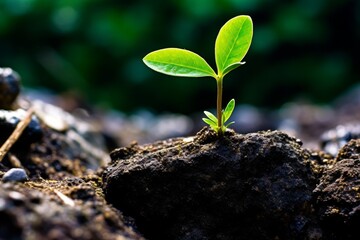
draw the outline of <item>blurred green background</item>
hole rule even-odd
[[[96,0],[0,0],[0,67],[13,67],[22,77],[24,85],[36,88],[47,88],[59,93],[71,91],[100,106],[115,108],[125,112],[131,112],[141,108],[147,108],[156,112],[167,112],[190,113],[216,107],[216,84],[212,78],[193,79],[164,76],[149,69],[142,63],[142,59],[148,52],[167,47],[176,47],[188,49],[199,53],[214,67],[214,47],[215,39],[220,28],[225,22],[236,15],[245,14],[253,17],[254,27],[253,43],[245,59],[247,63],[227,76],[224,81],[224,101],[234,98],[240,103],[253,104],[257,106],[275,108],[289,101],[305,100],[317,103],[327,103],[360,80],[360,0],[295,0],[291,1],[271,0],[144,0],[122,1]]]

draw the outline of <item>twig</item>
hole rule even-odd
[[[63,203],[72,207],[76,206],[75,205],[75,202],[70,198],[65,195],[61,192],[55,189],[53,190],[57,195],[63,202]]]
[[[13,154],[12,155],[9,151],[8,154],[9,161],[12,167],[17,168],[21,168],[25,169],[24,168],[21,163],[19,159]]]
[[[27,127],[31,120],[32,114],[33,116],[34,111],[33,107],[30,107],[27,111],[25,116],[17,125],[14,131],[13,132],[2,146],[1,145],[0,152],[0,163],[9,150],[18,139],[21,135],[26,127]]]

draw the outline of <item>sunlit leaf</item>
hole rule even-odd
[[[210,126],[213,130],[217,131],[218,129],[217,123],[216,125],[212,120],[211,120],[207,118],[202,118],[203,121]]]
[[[224,70],[222,74],[224,76],[231,71],[235,69],[240,66],[245,64],[245,62],[237,62],[235,63],[230,65],[225,69]]]
[[[215,124],[213,121],[207,118],[202,118],[203,121],[207,124],[211,126]]]
[[[226,125],[225,127],[227,128],[231,125],[235,123],[233,120],[232,122],[231,122],[227,124]]]
[[[208,76],[217,77],[214,71],[208,64],[204,59],[197,54],[187,50],[176,48],[167,48],[152,52],[146,55],[143,60],[146,65],[152,69],[161,73],[174,76],[193,77],[203,77]]]
[[[232,114],[233,111],[235,107],[235,100],[233,99],[231,99],[227,105],[223,113],[224,119],[223,123],[224,123],[229,119]]]
[[[204,111],[204,114],[211,120],[212,120],[216,125],[218,121],[217,117],[210,112],[206,111]]]
[[[245,15],[241,15],[233,18],[226,22],[220,30],[216,40],[215,47],[215,56],[218,74],[223,76],[224,75],[235,68],[228,69],[230,65],[239,66],[233,64],[239,64],[246,54],[250,47],[253,34],[253,26],[252,21],[250,17]]]

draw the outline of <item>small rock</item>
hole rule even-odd
[[[35,109],[36,115],[48,126],[53,129],[57,131],[63,132],[69,129],[71,124],[72,126],[76,120],[72,115],[66,112],[60,108],[54,105],[48,104],[42,101],[38,100],[34,100],[32,104]]]
[[[13,103],[19,94],[20,92],[20,76],[14,71],[10,68],[0,68],[0,108],[5,109],[11,109],[11,107]]]
[[[19,182],[23,182],[29,179],[24,169],[20,168],[13,168],[11,169],[5,173],[3,177],[2,176],[2,181],[5,182],[14,181]]]

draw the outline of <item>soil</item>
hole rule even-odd
[[[208,128],[204,128],[193,137],[173,138],[142,145],[136,143],[113,150],[110,154],[111,162],[104,155],[98,154],[98,145],[89,150],[88,145],[82,142],[89,133],[83,132],[83,139],[71,138],[71,131],[78,131],[75,127],[62,131],[54,130],[38,118],[38,123],[30,125],[0,163],[0,179],[10,168],[24,168],[29,178],[23,182],[0,182],[0,239],[190,239],[357,239],[360,235],[356,230],[359,223],[360,183],[358,179],[360,172],[360,140],[353,139],[338,149],[337,157],[320,150],[315,151],[304,148],[301,140],[290,136],[280,131],[263,131],[241,135],[229,129],[221,138]],[[0,128],[6,128],[9,134],[14,126],[0,124]],[[96,133],[91,132],[92,140],[96,139]]]
[[[0,238],[5,240],[16,239],[90,239],[144,239],[132,229],[131,222],[124,219],[121,213],[106,202],[100,187],[102,182],[98,172],[91,169],[86,154],[69,157],[69,153],[77,153],[76,147],[66,148],[66,141],[63,133],[59,133],[43,125],[42,128],[44,136],[40,140],[25,147],[26,138],[18,140],[21,144],[13,147],[0,164],[0,179],[5,172],[13,167],[20,167],[26,170],[30,180],[23,182],[0,182]],[[102,170],[98,161],[98,169]]]
[[[0,120],[0,222],[0,240],[55,240],[59,239],[98,240],[118,240],[133,239],[140,240],[144,238],[134,230],[132,220],[128,218],[124,218],[121,212],[106,202],[101,188],[102,184],[101,173],[109,159],[103,134],[95,124],[70,114],[55,106],[38,100],[30,101],[22,97],[18,97],[20,86],[19,76],[9,68],[0,68],[0,97],[1,101]],[[24,132],[19,126],[25,126]]]
[[[133,143],[113,150],[115,146],[121,146],[118,136],[99,124],[82,110],[80,115],[71,114],[58,107],[36,100],[28,100],[17,97],[18,89],[0,85],[0,97],[6,94],[10,96],[0,112],[0,145],[6,141],[24,116],[25,110],[31,106],[35,109],[35,113],[26,129],[0,162],[0,240],[49,240],[61,239],[98,240],[147,239],[151,240],[172,239],[190,240],[207,239],[231,240],[236,239],[323,239],[327,240],[360,239],[360,232],[356,230],[360,222],[360,125],[341,125],[323,134],[322,138],[315,139],[311,137],[315,129],[319,130],[334,123],[319,121],[313,125],[306,119],[300,130],[311,129],[298,134],[321,144],[319,149],[310,148],[308,143],[280,131],[263,131],[240,134],[228,129],[221,138],[207,127],[189,137],[168,138],[146,144]],[[2,70],[0,80],[18,85],[16,75],[10,70]],[[122,129],[123,134],[137,131]],[[11,176],[11,172],[17,172],[16,176]],[[337,118],[336,123],[342,122]]]
[[[206,127],[193,138],[178,138],[143,146],[134,145],[128,148],[121,148],[110,153],[113,161],[110,167],[104,173],[104,189],[107,200],[126,214],[134,217],[141,232],[150,239],[305,239],[318,230],[313,223],[312,191],[317,184],[309,166],[310,153],[301,148],[301,141],[278,131],[272,131],[241,135],[229,130],[221,139]]]
[[[114,150],[111,154],[112,162],[103,175],[105,198],[125,214],[134,218],[139,230],[147,239],[358,239],[360,235],[356,228],[360,223],[359,212],[360,196],[359,165],[360,140],[352,140],[341,149],[337,158],[320,151],[316,152],[302,148],[301,141],[278,131],[268,131],[241,135],[229,130],[221,139],[210,130],[205,128],[192,138],[177,138],[146,145],[135,145]]]
[[[314,191],[314,197],[319,218],[324,229],[330,230],[332,231],[327,231],[326,239],[355,239],[360,237],[360,233],[356,230],[360,222],[360,161],[359,157],[360,149],[360,140],[352,140],[342,148],[337,156],[335,164],[330,168],[326,169],[319,181],[319,183]]]

